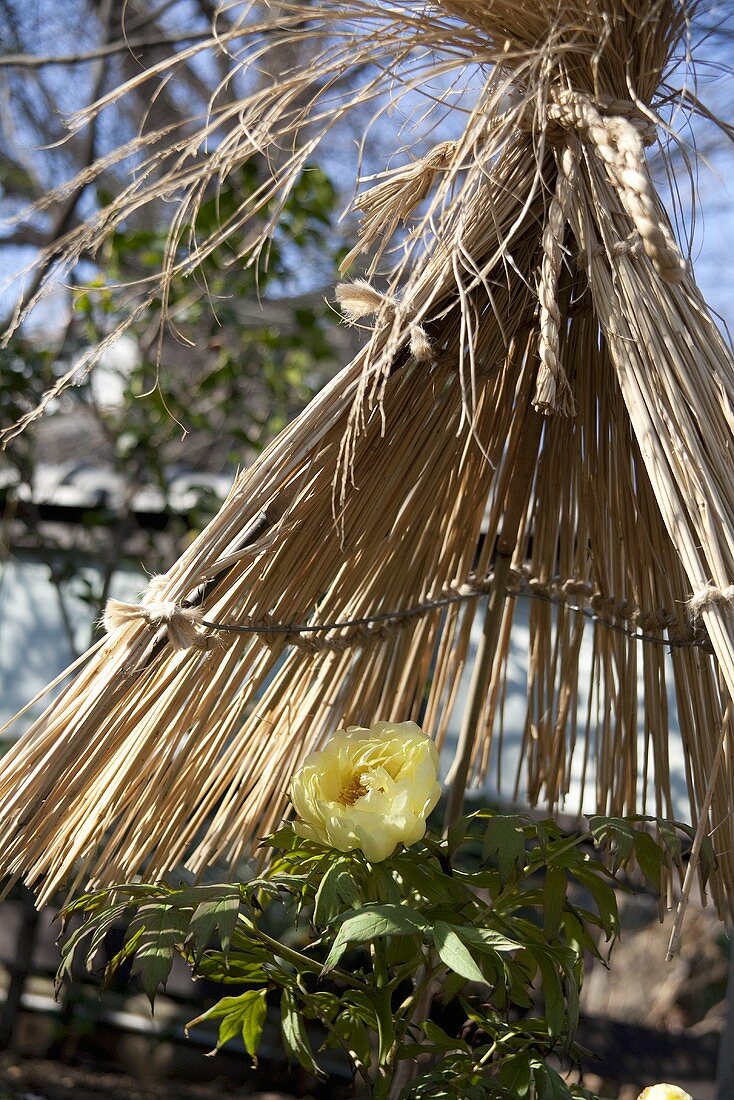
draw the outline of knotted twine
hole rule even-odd
[[[160,576],[152,578],[146,592],[137,605],[110,599],[102,622],[109,633],[132,622],[146,622],[155,630],[165,628],[175,649],[202,648],[215,633],[258,635],[266,645],[271,638],[280,637],[287,643],[316,653],[326,650],[340,651],[384,639],[389,629],[397,629],[426,614],[489,595],[495,586],[494,573],[481,578],[471,576],[466,582],[450,586],[432,597],[412,607],[382,612],[360,618],[318,623],[277,623],[268,616],[259,620],[221,623],[203,619],[203,609],[159,599],[167,579]],[[682,628],[678,615],[660,607],[656,612],[644,611],[626,599],[618,600],[597,590],[592,582],[580,578],[554,579],[544,582],[530,574],[528,565],[509,570],[505,592],[507,598],[524,597],[540,599],[582,614],[598,624],[616,630],[638,640],[677,647],[708,645],[706,638],[699,635],[694,627]],[[689,601],[688,606],[692,613],[722,599],[734,600],[734,585],[724,591],[707,585],[705,590]],[[588,610],[574,602],[579,597],[590,606]],[[667,629],[667,638],[652,632]],[[319,639],[313,635],[321,633],[328,635]]]
[[[688,607],[693,617],[700,615],[705,610],[720,604],[734,604],[734,585],[729,585],[723,588],[710,584],[705,584],[702,588],[692,595],[688,602]]]
[[[202,609],[193,607],[187,607],[174,601],[161,598],[169,581],[165,576],[159,575],[151,578],[147,588],[139,603],[128,603],[113,599],[107,600],[102,621],[106,632],[111,633],[124,626],[142,621],[157,629],[166,628],[173,649],[184,650],[194,647],[202,648],[207,642],[207,631],[202,622]]]
[[[652,144],[656,138],[655,127],[633,102],[615,101],[604,106],[608,114],[603,114],[586,94],[570,91],[557,92],[547,110],[547,120],[572,131],[560,156],[555,192],[550,204],[542,241],[543,255],[538,290],[540,309],[539,355],[540,363],[533,405],[537,412],[575,415],[575,404],[559,355],[561,316],[558,301],[558,286],[562,262],[563,241],[578,168],[577,137],[587,141],[606,168],[624,209],[633,222],[636,231],[631,245],[612,246],[612,254],[634,250],[638,239],[658,275],[666,282],[672,284],[681,281],[686,265],[671,232],[660,213],[646,165],[645,144]]]
[[[646,165],[645,146],[656,141],[655,126],[632,101],[611,101],[602,104],[603,111],[584,93],[564,89],[553,94],[545,116],[547,121],[572,131],[558,159],[558,175],[542,239],[542,261],[538,285],[539,313],[539,369],[533,405],[537,412],[575,416],[575,401],[559,355],[561,314],[557,298],[568,214],[578,170],[579,155],[578,138],[589,143],[608,170],[609,176],[635,229],[631,246],[627,241],[612,245],[611,253],[636,252],[640,243],[659,276],[667,283],[679,283],[687,266],[659,209]],[[358,197],[355,205],[364,215],[359,242],[344,260],[340,270],[345,271],[359,253],[367,250],[380,236],[387,241],[428,193],[437,173],[447,167],[458,146],[455,142],[442,142],[415,163],[397,171]],[[375,314],[395,317],[407,307],[393,297],[381,293],[363,279],[336,287],[336,298],[350,323]],[[434,355],[424,326],[413,321],[408,324],[411,357],[419,361],[430,362]]]

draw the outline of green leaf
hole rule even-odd
[[[144,989],[152,1005],[159,987],[165,984],[171,969],[175,946],[184,942],[189,915],[173,908],[166,902],[155,902],[142,905],[129,926],[127,939],[136,939],[136,949],[131,974],[139,976]]]
[[[662,869],[665,859],[663,851],[650,834],[643,830],[636,830],[635,837],[635,855],[639,866],[646,879],[658,894],[660,894]]]
[[[343,907],[355,908],[360,900],[359,889],[350,870],[350,861],[339,859],[331,866],[322,879],[315,897],[313,920],[315,927],[320,928],[330,923]]]
[[[239,910],[240,900],[239,888],[235,885],[220,889],[219,896],[211,900],[202,901],[197,907],[189,923],[190,936],[201,953],[210,943],[215,931],[219,930],[219,939],[223,953],[228,954]]]
[[[326,973],[333,969],[350,943],[368,943],[375,939],[390,935],[408,935],[421,934],[426,925],[425,920],[417,914],[409,911],[404,905],[367,905],[345,919],[336,936],[323,967],[322,974]]]
[[[555,938],[559,932],[562,919],[566,894],[567,879],[564,869],[560,867],[549,867],[546,874],[543,892],[543,927],[545,935],[551,939]]]
[[[717,861],[714,848],[711,840],[709,836],[704,835],[699,851],[699,867],[703,886],[705,886],[713,871],[715,870]],[[693,842],[696,834],[696,830],[693,826],[679,822],[674,822],[675,827],[682,831]]]
[[[295,832],[292,825],[290,824],[284,826],[276,832],[265,837],[260,842],[260,847],[271,847],[285,851],[289,851],[299,847],[304,842]]]
[[[605,935],[607,940],[618,935],[619,929],[619,913],[616,893],[604,876],[604,869],[598,864],[590,862],[574,869],[574,877],[589,890],[597,907]]]
[[[469,1044],[463,1040],[451,1036],[432,1020],[426,1020],[421,1023],[421,1027],[428,1040],[440,1051],[457,1050],[470,1051]]]
[[[362,1065],[368,1068],[371,1062],[372,1046],[365,1021],[357,1009],[349,1004],[338,1016],[333,1025],[331,1035],[327,1045],[341,1045]],[[370,1013],[369,1020],[370,1025],[374,1022]]]
[[[495,929],[465,925],[459,925],[455,929],[462,939],[479,949],[494,953],[507,953],[520,950],[526,945],[518,939],[513,939]]]
[[[460,817],[450,825],[446,837],[447,848],[450,855],[454,853],[464,842],[469,831],[472,821],[472,817]]]
[[[531,1088],[534,1092],[534,1077],[528,1055],[522,1053],[507,1058],[502,1065],[499,1072],[499,1080],[516,1100],[523,1100],[531,1095]]]
[[[486,984],[486,980],[470,952],[457,933],[450,925],[439,921],[433,926],[433,937],[437,952],[441,960],[449,969],[470,981],[476,981]]]
[[[613,874],[627,863],[633,854],[635,843],[635,830],[631,824],[624,819],[599,816],[591,816],[589,820],[589,828],[595,843],[599,846],[608,845],[612,863]]]
[[[495,861],[499,870],[501,883],[503,887],[507,882],[514,881],[519,877],[525,864],[525,835],[521,816],[499,815],[490,820],[484,833],[482,849],[482,857],[485,862]]]
[[[667,852],[675,864],[680,867],[682,863],[682,845],[680,836],[678,834],[676,822],[665,819],[658,819],[656,823],[658,828],[661,840]]]
[[[568,1086],[558,1073],[542,1059],[535,1057],[531,1062],[536,1088],[536,1094],[537,1100],[574,1100]]]
[[[199,960],[192,960],[192,967],[196,976],[224,984],[256,984],[261,985],[267,982],[273,975],[264,969],[263,962],[270,961],[275,967],[275,961],[264,948],[259,962],[233,952],[226,960],[220,952],[206,953]]]
[[[298,1006],[292,989],[286,988],[282,992],[281,1005],[281,1028],[284,1046],[289,1060],[294,1058],[308,1071],[318,1077],[327,1076],[316,1063],[303,1018]]]
[[[556,1040],[562,1032],[564,1019],[564,1001],[562,985],[554,963],[543,951],[535,949],[533,953],[542,977],[542,986],[544,999],[545,1017],[547,1023],[549,1036],[552,1040]]]
[[[122,948],[111,958],[105,966],[102,984],[103,989],[107,988],[122,964],[135,955],[139,942],[143,935],[144,929],[140,928],[134,936],[128,937]]]
[[[207,1019],[221,1019],[216,1050],[236,1036],[241,1034],[247,1053],[255,1059],[263,1031],[267,1012],[266,999],[266,989],[249,990],[237,997],[224,997],[207,1011],[185,1025],[185,1031]]]

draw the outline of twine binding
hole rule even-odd
[[[699,616],[703,611],[718,605],[734,603],[734,585],[729,585],[723,588],[710,584],[706,584],[691,596],[688,602],[688,607],[693,617]]]
[[[604,107],[612,114],[602,114],[589,97],[581,92],[564,91],[557,94],[548,109],[549,120],[574,129],[591,143],[597,156],[603,161],[623,205],[634,224],[646,252],[659,276],[668,283],[680,283],[687,268],[669,228],[661,216],[646,166],[644,146],[655,141],[655,132],[649,120],[642,116],[636,104],[612,100]]]
[[[538,292],[540,305],[539,342],[540,362],[533,405],[536,411],[548,414],[558,412],[566,416],[575,416],[575,401],[565,372],[560,360],[559,344],[560,340],[561,313],[558,301],[558,288],[567,218],[578,168],[578,152],[574,143],[568,141],[561,156],[554,195],[550,205],[542,240],[543,256]]]
[[[128,603],[114,599],[107,600],[103,617],[103,626],[109,635],[132,623],[144,622],[155,629],[165,628],[172,646],[176,650],[184,650],[194,647],[200,648],[206,645],[208,634],[202,622],[201,608],[187,607],[169,599],[162,598],[167,584],[167,577],[159,575],[152,577],[145,593],[138,603]]]
[[[276,638],[314,653],[328,650],[339,652],[385,638],[388,634],[421,617],[457,604],[486,597],[493,589],[496,577],[491,573],[483,578],[471,577],[464,583],[443,589],[438,595],[408,608],[391,610],[370,616],[319,623],[276,622],[267,616],[257,621],[219,622],[203,618],[203,609],[158,600],[160,589],[166,585],[165,577],[154,577],[139,604],[128,604],[115,600],[108,601],[103,620],[108,633],[130,622],[143,621],[155,628],[166,628],[175,649],[206,646],[210,633],[257,635],[264,641]],[[596,590],[591,582],[575,578],[545,582],[529,574],[528,566],[510,569],[505,596],[542,600],[584,615],[598,625],[609,627],[637,640],[675,647],[697,646],[707,648],[708,640],[688,624],[681,623],[680,617],[664,608],[645,612],[627,599],[620,600]],[[653,632],[666,629],[667,638]],[[733,585],[728,599],[734,601]],[[579,606],[579,601],[587,603],[588,607]],[[321,633],[331,637],[315,637]],[[712,599],[707,589],[706,598]]]

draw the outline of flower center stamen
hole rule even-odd
[[[341,789],[336,800],[344,806],[351,806],[368,793],[368,788],[364,785],[362,776],[355,772]]]

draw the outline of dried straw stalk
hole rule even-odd
[[[383,266],[400,225],[413,223],[382,288],[358,281],[337,294],[350,318],[375,318],[366,347],[238,480],[216,519],[133,611],[110,607],[108,641],[5,759],[0,785],[2,870],[38,883],[41,901],[63,885],[163,875],[183,861],[196,873],[220,860],[232,866],[284,812],[286,783],[295,766],[337,726],[388,717],[419,720],[442,742],[468,658],[471,623],[480,601],[441,600],[467,583],[491,598],[455,775],[470,782],[485,776],[502,722],[515,601],[504,586],[517,576],[562,604],[531,603],[526,722],[518,794],[559,807],[576,771],[595,765],[596,801],[602,812],[673,812],[668,747],[668,682],[672,679],[685,749],[692,818],[711,831],[719,859],[714,895],[721,911],[734,912],[731,729],[722,717],[734,692],[734,479],[732,475],[734,364],[682,259],[646,170],[644,150],[660,120],[654,108],[674,46],[685,32],[687,12],[674,0],[389,3],[325,1],[305,18],[302,6],[272,0],[280,30],[244,18],[224,43],[245,69],[298,34],[313,38],[314,65],[258,90],[232,109],[214,110],[201,132],[224,137],[203,162],[190,163],[193,139],[173,141],[161,175],[152,163],[98,225],[83,226],[67,244],[70,259],[135,206],[177,188],[182,196],[172,241],[211,180],[254,153],[272,154],[273,175],[199,254],[236,235],[251,258],[264,246],[287,191],[324,134],[354,107],[378,99],[385,73],[406,90],[480,64],[487,80],[460,138],[393,172],[356,198],[366,220],[351,259],[371,248],[370,273]],[[349,622],[433,601],[423,613],[308,634],[268,633],[268,624]],[[675,642],[669,660],[662,646],[607,628],[608,619]],[[210,622],[261,626],[260,635],[213,631]],[[578,682],[583,640],[593,648],[590,681]],[[593,625],[570,608],[580,603],[600,615]],[[703,623],[692,624],[687,604],[693,594]],[[263,229],[261,212],[275,197],[276,209]]]

